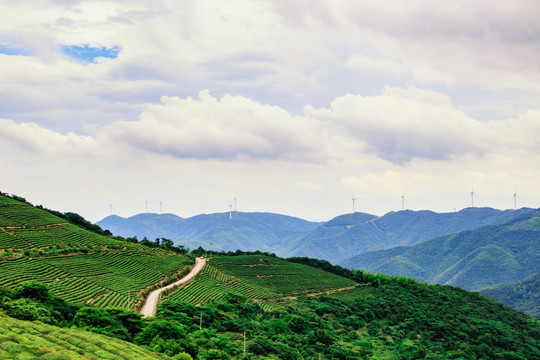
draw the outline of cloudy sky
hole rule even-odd
[[[403,194],[407,209],[447,212],[471,206],[471,190],[475,192],[474,205],[513,209],[515,191],[519,196],[517,206],[540,207],[540,27],[537,1],[439,1],[273,0],[154,0],[108,1],[46,0],[24,1],[0,0],[0,191],[25,196],[30,202],[63,211],[75,211],[95,222],[112,212],[124,217],[143,212],[167,212],[186,217],[202,213],[227,212],[237,198],[237,210],[277,212],[312,220],[326,220],[352,210],[352,196],[356,197],[356,210],[380,215],[401,209]]]

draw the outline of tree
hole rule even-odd
[[[46,302],[52,299],[53,296],[49,289],[47,285],[33,281],[29,282],[21,283],[21,286],[13,291],[12,296],[17,299],[22,298],[28,298],[36,300],[42,302]]]
[[[158,319],[153,321],[147,326],[143,329],[144,330],[135,337],[135,342],[140,345],[150,345],[155,338],[159,337],[165,341],[170,340],[177,340],[186,338],[186,331],[184,326],[180,324],[166,320],[162,319]]]

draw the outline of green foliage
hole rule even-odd
[[[73,320],[73,324],[78,327],[91,331],[115,337],[124,340],[132,341],[136,334],[140,333],[143,329],[145,324],[142,319],[141,315],[132,311],[119,308],[98,308],[84,307],[77,312]]]
[[[77,310],[76,306],[67,303],[63,300],[56,297],[49,289],[46,285],[35,282],[27,282],[12,291],[3,290],[3,296],[0,302],[0,308],[4,310],[8,315],[18,319],[27,320],[35,320],[56,325],[64,325],[69,324],[74,315]]]
[[[70,328],[62,328],[38,322],[32,322],[15,319],[0,311],[0,359],[51,359],[66,360],[70,359],[79,360],[116,359],[136,360],[167,359],[165,355],[152,352],[130,343],[101,335]]]
[[[346,279],[328,272],[302,264],[289,262],[278,258],[261,254],[253,255],[218,256],[212,257],[207,263],[201,274],[197,277],[197,281],[188,283],[168,297],[173,300],[180,300],[195,304],[221,300],[228,294],[234,293],[266,303],[279,303],[290,297],[313,295],[345,289],[353,289],[358,285],[355,281]]]
[[[82,305],[89,303],[102,307],[115,306],[134,308],[137,303],[141,301],[141,290],[151,287],[166,277],[170,279],[193,260],[188,256],[180,256],[164,248],[177,249],[170,246],[171,242],[162,239],[159,248],[149,248],[136,243],[127,242],[101,235],[99,230],[75,213],[60,213],[45,210],[0,194],[0,242],[0,269],[0,285],[12,290],[26,281],[36,281],[49,284],[49,289],[64,300]]]
[[[17,288],[13,291],[12,296],[15,298],[26,298],[33,299],[37,301],[46,302],[52,299],[53,296],[48,287],[44,284],[33,281],[29,282],[23,283]]]
[[[1,305],[2,308],[8,316],[23,320],[40,321],[45,323],[54,324],[55,320],[52,315],[50,310],[38,302],[31,300],[32,299],[18,298],[20,299],[10,300],[4,301]]]
[[[476,294],[445,286],[432,286],[405,279],[397,282],[386,277],[369,297],[346,301],[328,297],[317,298],[307,297],[297,302],[282,306],[279,311],[269,312],[241,297],[227,296],[228,300],[200,306],[203,319],[203,330],[199,332],[199,313],[184,303],[168,301],[161,305],[169,311],[158,311],[158,317],[172,321],[179,316],[171,309],[186,309],[182,322],[189,330],[184,340],[197,344],[199,356],[203,358],[218,356],[227,357],[211,350],[219,349],[234,358],[242,354],[243,330],[247,335],[246,351],[249,358],[266,358],[271,357],[291,359],[312,358],[355,359],[363,358],[428,359],[504,359],[535,358],[539,356],[540,323],[535,320]]]

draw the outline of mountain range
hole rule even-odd
[[[367,271],[395,275],[409,276],[426,282],[457,286],[470,290],[479,290],[497,284],[509,284],[540,272],[540,210],[523,214],[502,225],[492,225],[435,238],[413,246],[403,246],[386,250],[369,252],[354,256],[344,261],[342,265],[349,268],[360,268]]]
[[[242,212],[224,213],[199,215],[185,219],[172,214],[159,214],[147,213],[125,218],[114,215],[105,218],[97,223],[101,227],[123,237],[136,236],[141,239],[169,238],[177,244],[192,248],[200,246],[222,251],[249,250],[260,250],[286,257],[303,256],[327,260],[333,263],[340,263],[351,256],[375,250],[389,249],[398,246],[413,245],[435,237],[478,228],[484,226],[504,223],[522,214],[530,213],[533,209],[506,210],[502,211],[490,208],[467,208],[458,212],[448,213],[437,213],[430,211],[414,211],[408,210],[389,213],[381,217],[363,213],[344,214],[324,223],[312,222],[289,216],[269,213],[246,213]]]
[[[157,238],[165,238],[173,240],[176,244],[185,246],[192,249],[199,247],[221,251],[234,251],[238,249],[246,251],[260,250],[265,252],[282,253],[291,239],[296,239],[313,230],[321,224],[289,216],[269,213],[255,213],[233,212],[232,214],[228,213],[202,214],[185,219],[173,214],[164,214],[146,213],[124,218],[114,215],[105,218],[96,223],[101,227],[123,237],[137,236],[139,240],[146,238],[152,241]]]

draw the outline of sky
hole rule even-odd
[[[399,1],[322,0],[318,1],[202,0],[103,1],[53,0],[18,1],[0,0],[0,191],[25,197],[30,203],[61,211],[74,211],[95,222],[113,213],[125,218],[144,211],[170,213],[185,217],[204,213],[227,212],[236,204],[237,211],[279,213],[322,222],[353,210],[379,215],[403,209],[449,212],[472,206],[510,209],[514,206],[540,208],[540,26],[537,0]]]

